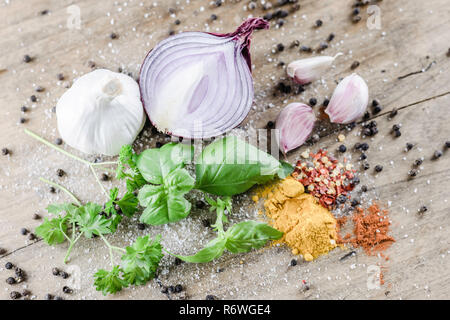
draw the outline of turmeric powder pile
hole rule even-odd
[[[332,214],[325,208],[318,204],[314,196],[304,193],[304,188],[302,184],[292,177],[288,177],[280,182],[272,192],[266,192],[267,198],[264,204],[266,213],[271,219],[272,226],[284,233],[283,237],[277,242],[287,244],[292,250],[292,254],[301,254],[306,261],[311,261],[319,256],[327,253],[337,246],[336,241],[337,237],[336,226],[336,221]]]

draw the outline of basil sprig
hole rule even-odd
[[[262,184],[274,179],[275,175],[284,178],[294,170],[291,165],[279,161],[272,156],[245,142],[234,136],[230,136],[223,139],[213,142],[205,148],[197,160],[196,167],[196,188],[211,194],[222,196],[230,196],[243,193],[256,184]]]
[[[140,218],[141,222],[152,225],[159,225],[178,221],[184,218],[190,213],[191,207],[190,202],[185,199],[184,195],[194,187],[194,180],[183,166],[192,159],[193,148],[189,146],[182,144],[169,143],[158,149],[149,149],[144,151],[137,157],[136,166],[143,178],[149,183],[141,188],[138,195],[139,202],[141,206],[146,208]]]
[[[226,196],[223,200],[219,198],[215,201],[206,196],[206,199],[211,206],[210,211],[216,210],[217,216],[216,222],[213,226],[218,233],[218,237],[211,241],[202,249],[192,256],[185,256],[177,255],[178,259],[193,263],[202,263],[209,262],[221,256],[225,250],[235,253],[247,252],[253,249],[257,249],[262,247],[270,240],[277,240],[281,238],[283,233],[275,229],[264,223],[255,221],[246,221],[233,225],[225,232],[223,224],[228,222],[225,212],[231,212],[231,198]]]

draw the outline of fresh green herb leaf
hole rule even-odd
[[[281,170],[283,166],[277,159],[240,139],[234,136],[230,136],[223,139],[213,142],[204,149],[197,161],[196,168],[196,188],[212,194],[224,196],[230,196],[242,193],[246,191],[254,185],[265,183],[274,178],[277,173],[285,176],[285,170]]]
[[[63,243],[66,239],[64,234],[67,234],[67,227],[66,218],[58,217],[59,218],[54,218],[50,220],[45,218],[43,223],[35,229],[35,233],[40,237],[44,239],[47,244],[51,245]]]
[[[46,208],[48,212],[54,214],[58,214],[62,212],[66,212],[66,214],[70,215],[74,213],[77,208],[78,207],[71,203],[64,203],[60,204],[51,204]]]
[[[194,255],[190,256],[176,256],[180,259],[187,262],[196,263],[204,263],[209,262],[215,259],[220,257],[223,253],[225,249],[226,239],[218,237],[209,242],[204,248],[199,251]]]
[[[98,271],[94,276],[95,280],[94,285],[98,291],[102,291],[103,295],[107,295],[109,293],[114,294],[119,291],[128,286],[127,282],[121,278],[121,270],[118,266],[114,266],[112,270],[108,272],[102,269],[98,270]]]
[[[132,192],[138,190],[147,183],[142,176],[137,168],[137,160],[138,156],[134,152],[130,145],[124,145],[121,149],[119,155],[118,166],[116,170],[116,176],[118,179],[122,179],[126,178],[127,191]]]
[[[163,184],[167,175],[176,169],[184,167],[185,164],[191,161],[193,151],[193,147],[180,143],[169,143],[159,148],[147,149],[140,154],[137,159],[137,168],[147,182],[158,185]]]
[[[110,225],[111,227],[111,221],[107,219],[107,218],[100,214],[102,210],[102,206],[92,203],[87,203],[86,205],[77,209],[77,214],[74,219],[79,226],[81,232],[88,238],[92,238],[93,234],[94,235],[106,234],[111,233]]]
[[[163,256],[162,251],[162,247],[160,243],[160,237],[157,237],[153,240],[146,236],[137,238],[133,245],[126,248],[126,253],[122,257],[122,264],[124,272],[124,279],[129,283],[139,285],[143,284],[154,277],[160,261]]]
[[[137,165],[139,170],[147,181],[152,184],[143,186],[139,193],[138,198],[140,205],[146,207],[139,220],[147,224],[156,225],[179,221],[184,218],[190,213],[191,205],[183,196],[194,187],[194,180],[182,166],[192,158],[192,147],[181,144],[170,143],[165,145],[159,149],[150,149],[145,151],[139,155]]]
[[[138,202],[138,200],[134,193],[128,191],[120,200],[115,203],[120,207],[120,208],[123,214],[128,217],[132,217],[137,210]]]
[[[284,179],[290,175],[291,175],[294,170],[294,167],[289,163],[284,161],[280,161],[281,165],[281,166],[277,172],[277,174],[280,179]]]
[[[255,249],[261,248],[263,246],[270,240],[277,240],[282,237],[283,233],[275,229],[264,223],[255,221],[245,221],[234,225],[226,231],[225,235],[226,239],[226,244],[225,246],[227,250],[233,253],[247,252],[254,248]]]

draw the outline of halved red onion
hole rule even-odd
[[[285,154],[289,151],[301,146],[307,139],[313,130],[316,119],[312,108],[305,104],[299,103],[291,103],[281,111],[276,121],[276,136],[279,143],[279,147],[282,153]]]
[[[268,29],[268,22],[260,18],[249,18],[235,32],[227,34],[213,34],[201,32],[185,32],[170,37],[160,42],[146,57],[141,68],[139,85],[141,92],[141,98],[148,116],[155,127],[159,130],[172,135],[195,139],[206,138],[217,136],[234,128],[244,120],[250,110],[253,100],[253,83],[251,73],[251,60],[249,51],[252,32],[257,29]]]

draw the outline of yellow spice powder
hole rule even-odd
[[[316,199],[312,195],[304,193],[304,188],[302,184],[292,177],[288,177],[280,182],[272,192],[266,192],[267,196],[264,206],[267,214],[271,219],[272,226],[284,233],[283,237],[276,242],[287,244],[292,250],[292,254],[302,254],[306,261],[311,261],[321,255],[327,253],[336,247],[337,232],[336,229],[336,221],[332,214],[325,208],[317,203]]]

